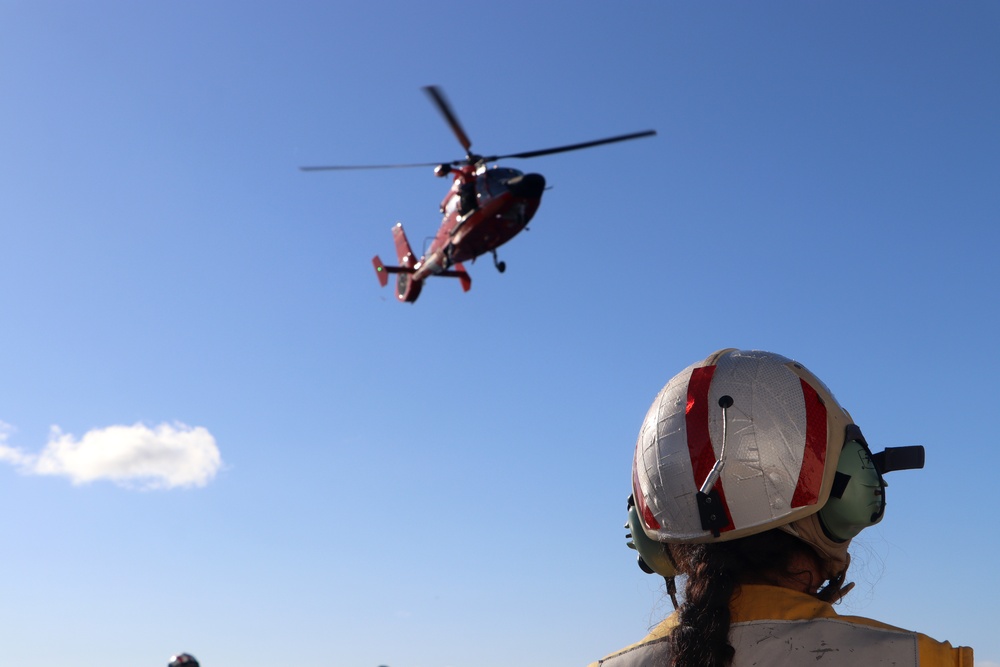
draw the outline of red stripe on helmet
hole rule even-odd
[[[699,489],[715,464],[717,459],[712,445],[709,427],[709,391],[716,366],[706,366],[693,369],[688,386],[686,410],[686,421],[687,441],[695,485]],[[718,492],[727,520],[726,526],[720,529],[720,532],[731,531],[734,527],[726,499],[721,477],[713,488]]]
[[[827,409],[816,391],[808,382],[800,378],[806,413],[806,438],[803,458],[795,491],[791,503],[792,508],[816,504],[819,499],[820,488],[823,481],[827,450]]]
[[[639,481],[637,469],[639,453],[637,448],[633,466],[633,498],[636,504],[641,518],[645,526],[651,530],[660,530],[661,526],[653,515],[646,502],[644,494]]]

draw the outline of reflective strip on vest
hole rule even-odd
[[[730,640],[735,649],[733,667],[780,665],[807,665],[811,667],[843,667],[874,666],[917,667],[919,659],[918,635],[911,632],[870,627],[832,618],[801,621],[762,620],[733,624],[730,633]],[[664,638],[645,644],[641,644],[599,662],[604,667],[645,667],[664,664],[670,647]]]

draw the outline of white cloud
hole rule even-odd
[[[35,454],[7,444],[10,427],[0,421],[0,460],[16,467],[24,474],[61,476],[69,478],[75,485],[106,480],[128,488],[161,489],[207,485],[222,466],[221,456],[213,436],[204,427],[190,427],[181,423],[161,424],[152,428],[139,423],[131,426],[117,425],[89,431],[78,440],[72,434],[64,434],[57,426],[51,429],[49,441],[40,453]]]

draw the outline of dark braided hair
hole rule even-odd
[[[809,572],[792,570],[793,558],[800,554],[819,562],[815,552],[806,544],[788,533],[777,529],[727,542],[700,544],[676,544],[668,547],[681,573],[687,575],[684,601],[678,609],[678,624],[669,636],[671,667],[729,667],[736,651],[729,641],[731,619],[730,602],[741,583],[759,583],[779,585],[791,579],[801,579],[809,586]],[[842,574],[815,595],[828,601],[837,599],[843,580]]]

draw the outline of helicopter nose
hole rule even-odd
[[[517,176],[512,178],[507,181],[507,186],[510,192],[517,197],[533,199],[540,198],[545,187],[545,178],[540,174],[530,173]]]

